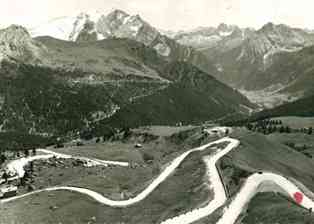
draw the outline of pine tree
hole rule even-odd
[[[313,128],[311,126],[308,130],[308,134],[311,135],[312,135],[313,131]]]
[[[24,149],[25,158],[26,157],[30,156],[29,155],[29,150],[28,149]]]
[[[283,126],[280,126],[279,132],[282,133],[286,130],[285,129]]]

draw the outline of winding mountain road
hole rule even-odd
[[[176,169],[191,153],[205,150],[209,147],[221,143],[228,142],[227,146],[210,155],[203,158],[207,170],[206,174],[209,180],[210,186],[214,194],[214,198],[205,206],[188,212],[164,221],[160,224],[189,224],[201,219],[212,214],[216,210],[224,205],[227,201],[227,196],[221,179],[216,166],[216,162],[225,155],[237,147],[241,143],[237,140],[229,137],[225,137],[218,140],[188,151],[182,154],[173,160],[151,184],[135,197],[127,200],[119,201],[111,200],[96,192],[83,188],[72,187],[68,186],[54,187],[32,192],[27,194],[6,199],[0,200],[0,203],[5,203],[23,198],[35,194],[46,191],[52,191],[67,190],[83,194],[92,198],[102,204],[114,207],[125,207],[133,205],[142,201],[173,173]],[[270,173],[260,173],[251,175],[246,181],[244,185],[231,202],[224,210],[222,217],[218,220],[217,224],[234,224],[241,213],[246,207],[250,200],[259,192],[279,192],[294,199],[296,193],[302,194],[302,199],[298,204],[307,209],[314,209],[314,202],[308,197],[301,193],[302,191],[294,184],[286,178],[276,174]],[[70,156],[45,150],[40,151],[51,154],[37,156],[26,161],[22,160],[24,165],[27,162],[37,159],[51,158],[51,156],[55,156],[63,158],[68,157],[73,158]],[[98,161],[94,159],[92,161]]]
[[[135,197],[127,200],[119,201],[112,200],[105,197],[98,193],[85,188],[69,187],[54,187],[32,192],[28,194],[1,200],[2,203],[8,202],[28,196],[32,194],[36,194],[45,191],[66,190],[73,191],[87,195],[92,198],[101,203],[113,207],[124,207],[132,205],[141,201],[144,199],[153,191],[164,181],[169,177],[182,162],[187,156],[194,152],[203,151],[209,147],[220,143],[227,142],[232,142],[224,149],[220,152],[231,151],[233,147],[237,147],[238,141],[230,138],[222,138],[222,139],[206,144],[198,148],[192,149],[182,154],[173,160],[168,167],[166,167],[162,173],[155,179],[153,180],[151,184]],[[48,156],[47,154],[43,156]],[[218,181],[220,184],[222,182]],[[218,159],[218,155],[216,158]]]

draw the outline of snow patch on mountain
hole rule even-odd
[[[219,35],[224,37],[229,36],[234,32],[232,31],[223,32],[225,31],[221,31],[220,30]]]
[[[91,22],[89,19],[89,15],[82,13],[77,17],[73,25],[73,29],[71,33],[70,32],[69,40],[74,41],[76,41],[80,33],[84,28],[86,23]]]
[[[158,43],[155,47],[154,45],[154,49],[161,55],[167,57],[170,55],[171,51],[171,50],[166,44]]]

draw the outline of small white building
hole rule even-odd
[[[144,146],[141,144],[137,143],[137,145],[136,143],[134,147],[137,148],[142,148]]]

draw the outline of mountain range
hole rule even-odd
[[[239,90],[253,101],[264,107],[273,107],[280,104],[293,101],[307,95],[308,89],[300,91],[289,87],[300,79],[304,80],[303,75],[289,74],[285,75],[278,65],[282,63],[293,64],[293,55],[301,50],[314,44],[314,33],[307,29],[293,28],[283,24],[268,23],[258,30],[251,28],[241,28],[235,25],[221,24],[217,27],[201,27],[191,30],[175,32],[171,31],[162,31],[152,26],[138,15],[130,15],[120,10],[115,10],[107,15],[98,12],[94,13],[82,13],[75,17],[67,17],[57,18],[29,30],[32,37],[45,36],[50,36],[58,39],[75,42],[87,42],[106,39],[119,38],[125,38],[132,39],[156,50],[158,54],[171,60],[188,61],[203,71],[212,75],[222,82]],[[307,73],[310,68],[304,67],[300,73]]]
[[[120,10],[115,10],[107,15],[99,13],[92,14],[82,13],[75,17],[67,17],[57,18],[28,30],[21,26],[13,25],[0,31],[0,78],[2,83],[0,94],[0,131],[21,131],[40,134],[71,133],[83,129],[96,129],[101,131],[103,127],[114,126],[134,126],[150,124],[166,124],[189,123],[220,119],[227,117],[247,116],[257,108],[256,103],[263,107],[272,107],[312,96],[313,70],[312,66],[314,35],[311,31],[269,23],[258,30],[223,24],[217,27],[199,28],[189,31],[167,32],[156,29],[138,15],[130,15]]]

